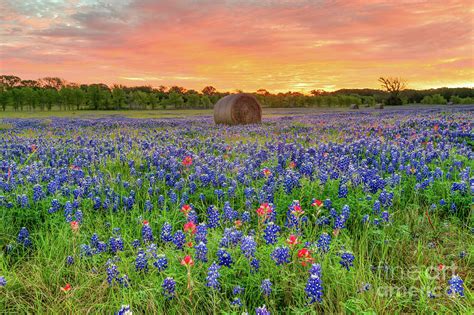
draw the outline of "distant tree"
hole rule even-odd
[[[216,88],[215,88],[212,86],[207,86],[203,88],[202,93],[206,95],[212,95],[216,93],[217,92]]]
[[[86,94],[82,89],[78,88],[73,88],[72,91],[73,91],[72,96],[73,103],[76,109],[76,110],[80,110],[82,105],[84,104]]]
[[[402,100],[399,95],[400,95],[400,92],[406,88],[406,82],[400,78],[395,77],[391,77],[383,78],[385,77],[381,77],[377,80],[381,83],[382,88],[390,94],[389,98],[386,100],[386,104],[389,105],[401,105],[403,104]]]
[[[256,93],[256,94],[264,96],[267,96],[271,94],[266,90],[267,89],[261,88],[257,90]]]
[[[126,101],[126,94],[124,90],[124,87],[120,85],[114,84],[112,87],[112,102],[114,106],[114,108],[118,110],[124,108]]]
[[[211,107],[211,101],[210,99],[207,95],[203,95],[200,99],[201,106],[206,109],[207,109]]]
[[[65,80],[58,77],[45,77],[38,80],[39,85],[44,88],[50,88],[54,89],[59,90],[65,86],[66,85],[66,81]]]
[[[39,82],[36,80],[21,80],[20,85],[24,87],[30,87],[32,88],[39,87]]]
[[[311,95],[316,96],[321,96],[326,94],[328,93],[321,89],[314,89],[316,90],[311,90],[310,93]]]
[[[189,90],[188,92],[185,96],[186,100],[186,107],[189,108],[198,108],[200,104],[200,99],[199,94],[195,93],[189,93]]]
[[[179,94],[175,92],[170,92],[168,96],[168,103],[169,105],[173,105],[176,109],[180,109],[183,107],[184,103],[183,97]]]
[[[169,90],[168,92],[171,93],[184,94],[186,91],[187,90],[183,87],[177,86],[172,86]]]
[[[1,75],[0,78],[0,82],[2,85],[2,87],[4,87],[7,89],[15,87],[20,86],[21,82],[21,80],[19,77],[12,75]]]

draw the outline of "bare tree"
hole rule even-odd
[[[404,90],[406,87],[406,83],[403,79],[396,77],[391,77],[383,78],[385,77],[381,77],[377,80],[381,83],[382,88],[388,92],[392,95],[396,97],[400,94],[400,91]]]

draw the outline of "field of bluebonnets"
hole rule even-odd
[[[236,126],[215,126],[210,117],[171,119],[100,118],[96,119],[3,119],[0,132],[0,313],[151,313],[248,314],[372,312],[383,313],[406,312],[472,313],[473,231],[472,207],[474,142],[472,126],[474,107],[319,113],[301,116],[267,117],[262,125]]]

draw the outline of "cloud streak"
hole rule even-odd
[[[0,8],[0,35],[3,40],[0,47],[1,71],[29,78],[51,75],[63,77],[70,81],[161,85],[181,85],[196,89],[211,84],[222,90],[242,89],[252,91],[262,87],[274,91],[308,91],[314,88],[376,87],[379,75],[393,75],[407,77],[410,87],[419,88],[442,85],[472,85],[474,74],[473,48],[474,32],[472,25],[474,7],[471,1],[339,1],[229,1],[166,0],[102,1],[74,0],[61,2],[24,0],[4,2]]]

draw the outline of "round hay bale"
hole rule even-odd
[[[214,106],[214,120],[216,124],[226,124],[231,125],[261,123],[262,113],[261,107],[256,98],[252,95],[243,93],[239,93],[226,96],[220,99]]]
[[[375,106],[375,109],[383,109],[384,107],[385,106],[381,103],[377,103]]]
[[[358,104],[351,104],[350,107],[350,109],[359,109],[359,108]]]

